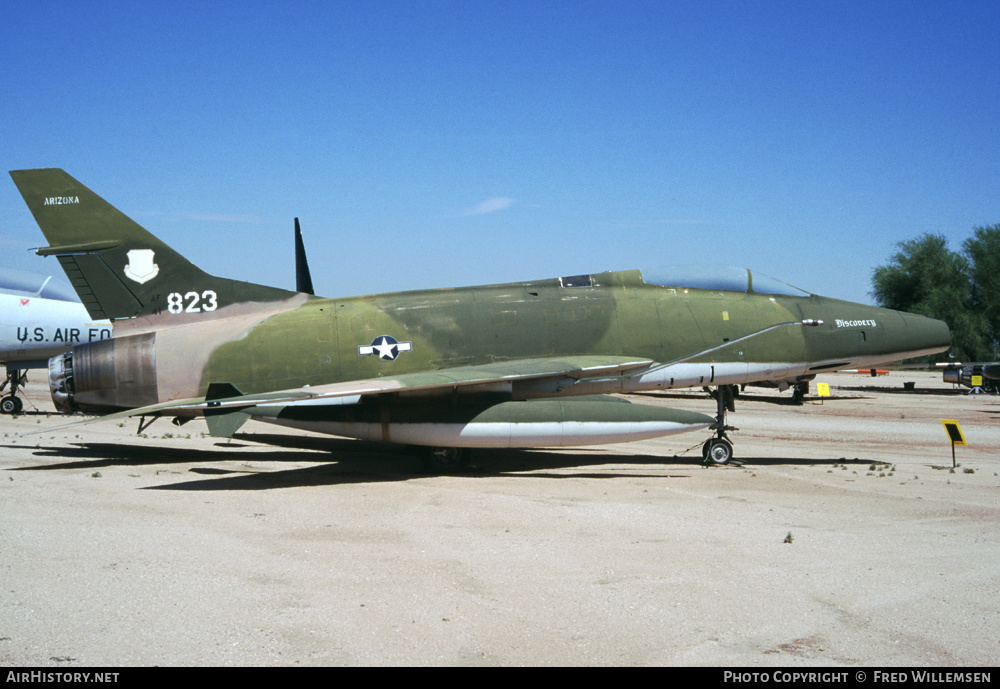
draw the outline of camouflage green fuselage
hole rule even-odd
[[[329,299],[282,291],[279,300],[237,303],[227,298],[228,286],[241,284],[209,277],[194,291],[215,293],[222,306],[212,313],[157,313],[155,325],[142,318],[116,322],[115,339],[75,350],[76,403],[85,410],[111,410],[206,396],[209,384],[226,382],[246,395],[497,363],[587,356],[648,362],[648,372],[561,384],[558,377],[544,381],[520,380],[467,389],[469,393],[500,392],[509,400],[702,386],[807,380],[822,371],[873,365],[942,349],[949,341],[948,329],[938,321],[885,309],[811,295],[798,296],[652,285],[637,270],[581,276],[583,285],[567,279]],[[393,338],[397,345],[377,347],[383,337]],[[801,325],[804,318],[823,323],[812,328]]]
[[[248,329],[235,322],[229,340],[215,347],[206,358],[196,387],[172,390],[155,401],[204,395],[210,382],[230,382],[246,394],[509,360],[580,355],[628,356],[665,364],[757,332],[769,326],[811,318],[825,321],[819,328],[789,327],[775,330],[665,369],[666,374],[635,387],[675,387],[808,377],[825,369],[882,362],[928,348],[947,335],[937,322],[874,307],[813,296],[803,297],[645,285],[639,270],[588,275],[589,284],[564,287],[561,279],[466,288],[420,291],[338,299],[309,298],[304,304],[273,315]],[[361,353],[384,335],[410,346],[390,360],[375,353]],[[225,319],[202,326],[226,329]],[[166,353],[158,346],[156,355],[162,367]],[[577,386],[574,395],[593,392]],[[521,396],[533,396],[528,388]]]

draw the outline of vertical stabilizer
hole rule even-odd
[[[92,318],[118,319],[145,316],[212,311],[230,304],[247,301],[274,301],[287,298],[292,294],[284,290],[214,277],[201,270],[63,170],[52,168],[9,172],[50,246],[37,250],[38,255],[56,255]]]
[[[295,250],[296,280],[296,291],[311,295],[315,294],[308,265],[299,223],[299,219],[295,217],[294,222]]]

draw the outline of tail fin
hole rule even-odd
[[[92,318],[117,319],[160,314],[201,313],[245,301],[266,302],[288,299],[293,293],[284,290],[214,277],[204,272],[61,169],[11,170],[10,175],[49,243],[48,247],[37,249],[39,255],[56,255]]]
[[[299,223],[299,219],[295,217],[294,222],[295,254],[296,270],[296,291],[311,295],[315,294],[308,265]]]

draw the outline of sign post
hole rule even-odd
[[[953,467],[956,468],[955,449],[956,444],[967,446],[964,435],[957,421],[955,420],[942,420],[943,425],[950,438],[952,451]]]

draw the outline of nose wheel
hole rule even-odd
[[[21,399],[13,395],[5,396],[0,401],[0,412],[12,415],[17,414],[24,408]]]
[[[739,429],[726,425],[726,415],[728,411],[735,411],[736,386],[720,386],[710,393],[717,400],[717,410],[716,421],[711,428],[716,431],[716,436],[710,439],[703,445],[702,453],[705,466],[719,466],[728,464],[733,458],[733,445],[726,435],[727,431]]]
[[[733,456],[733,448],[731,442],[724,438],[717,437],[711,439],[704,444],[702,452],[705,465],[724,465],[729,463]]]
[[[20,413],[23,408],[23,403],[21,399],[16,396],[17,389],[26,382],[26,372],[23,374],[21,370],[8,368],[6,374],[6,378],[0,386],[0,392],[9,384],[10,386],[10,394],[0,399],[0,412],[12,415]]]

